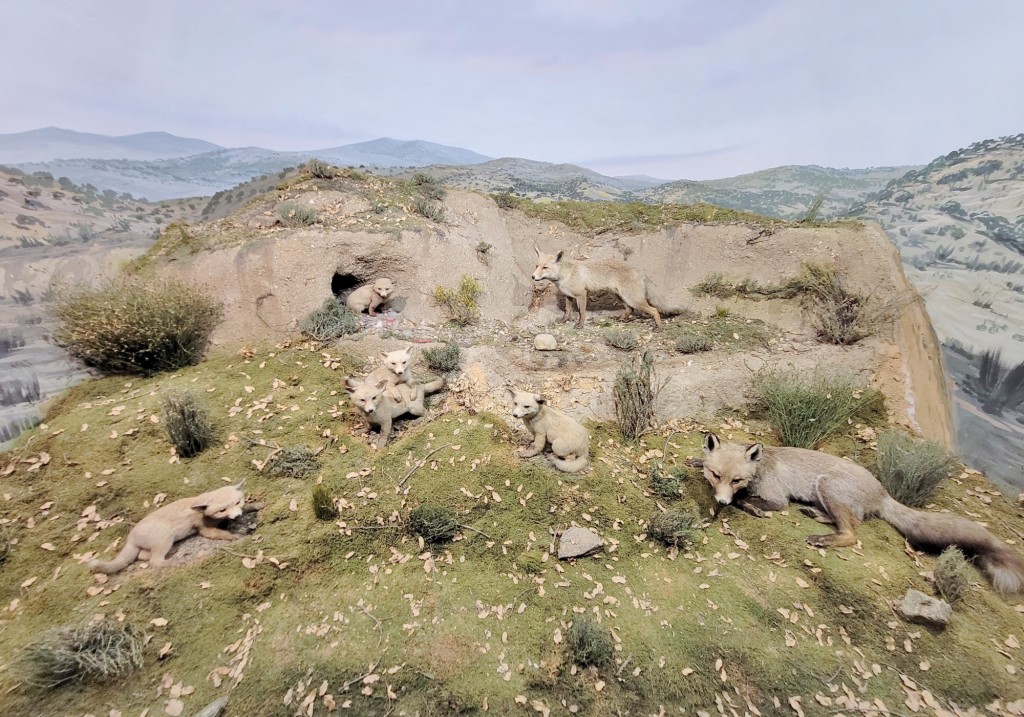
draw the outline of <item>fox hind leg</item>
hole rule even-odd
[[[800,511],[805,515],[821,523],[831,525],[835,524],[834,519],[826,512],[815,506],[807,505],[800,507]]]
[[[854,545],[858,542],[855,531],[860,522],[858,516],[845,506],[826,507],[825,515],[831,516],[835,524],[837,532],[833,534],[819,535],[812,535],[807,537],[807,543],[815,547],[842,547]]]

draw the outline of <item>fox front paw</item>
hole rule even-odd
[[[536,451],[530,448],[519,449],[518,453],[521,458],[530,458],[538,455],[539,451]]]

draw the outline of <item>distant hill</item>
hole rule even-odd
[[[469,165],[488,162],[491,158],[466,149],[447,146],[420,140],[405,141],[388,138],[381,138],[376,140],[301,153],[306,156],[313,156],[339,166],[351,165],[356,166],[362,165],[383,167],[404,166],[424,166],[436,164],[447,165]]]
[[[121,136],[112,136],[79,132],[53,127],[49,127],[20,133],[0,134],[0,163],[10,165],[33,162],[44,162],[63,159],[102,159],[151,160],[181,157],[222,149],[218,145],[201,140],[180,137],[164,132],[150,132]]]

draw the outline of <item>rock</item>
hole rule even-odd
[[[228,701],[228,696],[223,696],[214,701],[195,714],[194,717],[219,717],[225,709]]]
[[[534,343],[535,349],[539,351],[550,351],[558,349],[558,344],[556,338],[550,334],[539,334],[535,336]]]
[[[559,559],[566,559],[584,556],[603,548],[603,540],[595,533],[589,529],[578,527],[571,527],[564,531],[559,542],[558,553]]]
[[[952,607],[944,601],[927,595],[914,589],[909,588],[900,605],[900,610],[908,621],[943,627],[948,624],[952,611]]]

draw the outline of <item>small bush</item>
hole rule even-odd
[[[356,333],[361,327],[360,319],[343,303],[336,298],[330,296],[320,308],[311,313],[300,322],[299,328],[302,332],[316,341],[325,342],[332,341],[349,334]]]
[[[444,205],[437,201],[426,198],[418,198],[414,204],[414,212],[432,221],[439,222],[443,221],[445,215],[444,210]]]
[[[713,343],[709,337],[696,334],[682,334],[677,340],[675,346],[676,350],[685,354],[690,354],[710,351],[713,347]]]
[[[499,193],[492,195],[492,197],[495,203],[499,208],[508,210],[516,208],[520,202],[518,200],[513,194],[507,193]]]
[[[759,404],[765,409],[768,418],[778,433],[783,445],[812,449],[856,416],[866,418],[881,412],[885,399],[879,391],[861,386],[851,377],[830,375],[818,370],[809,376],[798,372],[762,371],[754,377],[752,387]]]
[[[335,168],[329,164],[313,157],[307,163],[305,168],[311,177],[321,179],[329,179],[334,178],[337,174]]]
[[[38,687],[53,688],[67,682],[101,681],[123,675],[142,666],[143,658],[144,633],[139,627],[111,620],[91,622],[78,626],[67,626],[51,631],[39,641],[28,646],[25,651],[25,659],[30,671],[29,682]]]
[[[328,489],[324,485],[320,484],[314,487],[312,492],[311,499],[313,510],[317,519],[324,521],[335,521],[340,515],[336,504]]]
[[[930,441],[914,438],[897,430],[886,430],[879,435],[876,463],[876,472],[880,481],[893,498],[904,504],[913,507],[923,507],[932,497],[940,484],[956,466],[956,460],[940,445]]]
[[[193,284],[171,279],[149,281],[123,276],[97,288],[82,286],[57,290],[52,308],[59,323],[53,338],[73,356],[106,373],[125,373],[150,374],[196,364],[200,361],[214,329],[222,317],[222,305]]]
[[[425,198],[440,201],[445,197],[446,193],[445,189],[436,178],[430,176],[423,173],[416,173],[412,180],[421,195]]]
[[[423,504],[412,510],[410,514],[409,525],[411,531],[429,543],[441,543],[451,541],[457,533],[460,527],[455,512],[449,508],[430,504]]]
[[[715,309],[714,317],[721,319],[730,317],[732,315],[732,311],[730,308],[723,305],[718,305]]]
[[[639,338],[635,332],[624,329],[615,329],[605,334],[605,341],[611,346],[618,349],[628,351],[635,349],[639,344]]]
[[[972,570],[964,554],[956,546],[951,546],[942,551],[936,563],[933,573],[936,588],[943,599],[948,603],[953,604],[961,599],[966,593],[970,585]]]
[[[196,455],[211,445],[214,440],[214,431],[208,412],[193,392],[187,391],[165,397],[162,405],[164,423],[168,437],[178,456],[186,458]]]
[[[598,666],[609,663],[612,657],[614,648],[612,639],[608,631],[586,615],[576,615],[567,633],[567,648],[573,662],[581,667]]]
[[[315,209],[293,202],[289,202],[281,205],[278,209],[278,214],[287,226],[295,227],[308,226],[314,225],[317,221],[317,215]]]
[[[444,345],[423,350],[422,355],[429,368],[434,371],[442,373],[447,373],[459,369],[461,358],[459,345],[447,341]]]
[[[871,296],[849,291],[835,267],[809,263],[804,266],[797,280],[804,292],[804,304],[820,341],[838,345],[850,345],[875,334],[888,324],[892,323],[898,315],[898,302],[882,302]]]
[[[695,512],[675,509],[670,509],[664,512],[657,511],[648,520],[648,535],[653,539],[669,547],[678,547],[693,541],[694,537],[701,526],[701,519]]]
[[[283,449],[272,458],[266,466],[270,474],[279,477],[302,478],[319,470],[320,464],[318,456],[305,446],[290,446]]]
[[[704,296],[720,298],[727,298],[735,295],[736,291],[733,285],[725,278],[723,274],[717,272],[708,275],[707,277],[692,288],[691,291],[695,296]]]
[[[483,292],[482,287],[476,279],[469,275],[463,275],[457,289],[451,289],[441,286],[436,287],[434,293],[435,301],[447,315],[449,320],[458,325],[465,326],[472,324],[479,318],[480,310],[479,299]]]
[[[634,442],[649,430],[654,420],[655,406],[658,390],[655,385],[655,378],[653,368],[653,353],[648,349],[641,355],[624,364],[617,373],[613,388],[613,394],[616,418],[621,434],[626,441]]]

